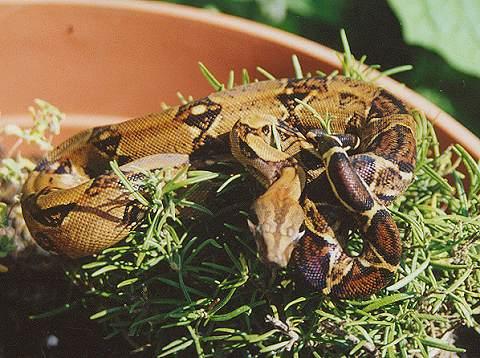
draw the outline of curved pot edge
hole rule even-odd
[[[210,11],[182,5],[138,0],[134,1],[128,0],[99,0],[95,1],[89,0],[24,0],[20,3],[16,0],[5,0],[1,3],[20,6],[37,5],[76,5],[107,8],[121,8],[137,11],[159,13],[173,17],[180,17],[202,22],[212,26],[234,29],[239,32],[245,33],[283,46],[290,49],[292,53],[301,52],[308,53],[315,58],[321,58],[323,62],[333,68],[340,69],[341,64],[336,51],[320,44],[290,33],[248,20],[230,15],[215,13],[214,17]],[[431,102],[403,84],[391,78],[384,78],[378,79],[377,83],[401,98],[409,105],[422,110],[425,114],[444,135],[453,142],[461,143],[474,157],[480,158],[480,139],[458,121]]]

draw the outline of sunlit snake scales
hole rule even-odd
[[[401,245],[398,229],[386,207],[407,188],[413,178],[416,150],[414,121],[405,105],[389,92],[372,84],[339,76],[333,78],[284,79],[258,82],[215,93],[191,103],[114,125],[93,128],[76,135],[59,146],[37,165],[25,184],[21,201],[25,220],[32,235],[43,248],[72,257],[78,257],[95,253],[122,240],[141,218],[145,209],[132,198],[109,168],[109,161],[115,159],[122,165],[153,154],[164,153],[188,154],[193,158],[205,158],[214,153],[232,153],[268,190],[253,204],[258,221],[251,228],[262,236],[256,240],[262,261],[286,266],[287,261],[311,286],[324,293],[339,297],[369,296],[389,283],[400,261]],[[363,240],[363,250],[359,256],[352,257],[343,249],[352,231],[358,231]],[[296,99],[306,102],[323,117],[331,119],[331,135],[322,130],[318,119]],[[267,140],[272,125],[279,128],[281,148],[274,149]],[[135,177],[138,173],[126,169],[126,177]]]

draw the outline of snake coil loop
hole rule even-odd
[[[258,82],[215,93],[196,101],[114,125],[93,128],[77,134],[56,148],[38,164],[25,183],[21,202],[25,220],[32,235],[43,248],[72,257],[78,257],[95,253],[120,241],[142,217],[145,207],[132,199],[117,177],[108,170],[110,160],[117,160],[127,177],[133,178],[139,174],[134,167],[151,168],[184,163],[186,156],[208,157],[212,153],[233,154],[267,189],[253,204],[259,224],[251,225],[262,261],[286,267],[290,263],[310,285],[324,293],[339,297],[368,296],[386,285],[394,274],[401,256],[401,244],[398,229],[386,207],[405,190],[413,179],[416,152],[415,122],[404,104],[387,91],[372,84],[337,76],[333,78],[284,79]],[[358,256],[351,256],[344,250],[352,230],[358,230],[364,241],[363,250]],[[306,103],[322,116],[331,118],[331,135],[320,129],[319,120],[297,100]],[[275,129],[278,135],[276,146],[271,144]]]

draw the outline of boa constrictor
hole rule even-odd
[[[258,82],[215,93],[191,103],[117,124],[93,128],[76,135],[59,146],[37,165],[25,184],[21,201],[24,217],[32,235],[45,249],[72,257],[88,255],[114,244],[125,237],[141,216],[142,208],[125,189],[109,168],[109,161],[116,160],[129,178],[136,175],[132,162],[144,167],[153,167],[152,161],[143,159],[158,154],[159,166],[173,164],[178,160],[158,153],[176,153],[201,158],[220,153],[233,154],[268,190],[255,201],[253,206],[258,222],[251,225],[262,261],[285,267],[290,261],[310,285],[324,293],[339,297],[368,296],[386,285],[396,270],[401,256],[401,244],[398,229],[386,207],[412,182],[416,156],[415,122],[404,104],[387,91],[371,84],[338,76],[331,78],[285,79]],[[352,230],[358,230],[364,242],[362,252],[357,256],[348,255],[345,248]],[[331,120],[331,135],[323,131],[314,113],[298,100],[308,104],[321,116]],[[279,135],[280,148],[270,144],[274,127]]]

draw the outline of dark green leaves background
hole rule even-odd
[[[432,0],[368,0],[364,1],[344,0],[170,0],[172,2],[201,7],[247,18],[274,26],[300,35],[323,44],[337,50],[341,50],[339,32],[340,28],[345,28],[353,52],[358,55],[367,54],[367,64],[382,64],[383,69],[411,63],[415,70],[395,76],[399,80],[434,102],[476,134],[480,135],[480,4],[477,0],[446,0],[441,2]]]

